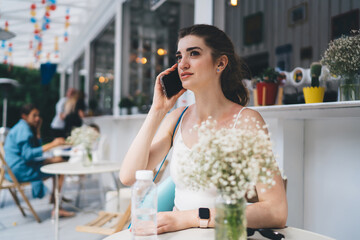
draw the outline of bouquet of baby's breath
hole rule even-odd
[[[77,128],[76,128],[71,131],[71,135],[66,139],[66,142],[73,145],[81,145],[87,150],[88,150],[92,149],[93,145],[95,142],[99,137],[99,133],[92,127],[85,125],[82,126]]]
[[[184,183],[194,190],[209,188],[215,186],[219,191],[224,199],[228,201],[233,202],[242,198],[246,195],[250,198],[255,195],[255,185],[260,182],[266,184],[269,188],[276,183],[273,179],[274,174],[278,172],[278,166],[272,151],[272,144],[267,133],[265,131],[266,126],[261,126],[252,119],[245,119],[243,124],[239,121],[236,126],[257,126],[255,127],[229,128],[216,129],[217,123],[210,119],[195,127],[198,132],[199,141],[191,150],[188,157],[183,158],[179,172],[183,179]],[[249,121],[254,121],[250,125]]]
[[[328,66],[331,73],[336,75],[353,74],[357,73],[360,69],[360,31],[356,30],[353,30],[352,33],[357,35],[351,36],[343,36],[330,42],[328,48],[325,52],[323,57],[320,64]]]

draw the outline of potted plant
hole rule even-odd
[[[321,60],[321,65],[326,65],[329,69],[331,74],[335,75],[340,76],[339,97],[339,101],[360,100],[360,77],[359,73],[360,69],[360,30],[352,30],[353,36],[343,36],[330,42],[328,48],[325,52]]]
[[[322,67],[320,63],[316,62],[315,62],[311,65],[310,69],[311,77],[311,87],[304,87],[303,90],[305,101],[305,103],[316,103],[323,102],[325,90],[325,89],[326,88],[318,86],[320,85],[319,78],[321,74],[321,71]]]
[[[95,98],[91,98],[93,99],[90,99],[89,104],[89,116],[95,116],[97,114],[98,102]]]
[[[257,83],[256,87],[257,89],[257,96],[258,104],[261,105],[273,105],[275,104],[278,90],[278,83],[277,79],[279,74],[274,70],[276,69],[268,67],[263,73],[261,79],[261,81]]]
[[[147,95],[142,92],[139,90],[135,91],[134,102],[138,109],[140,113],[146,113],[147,111],[147,104],[146,106],[147,100]]]
[[[124,97],[120,100],[119,105],[119,106],[121,110],[122,115],[124,112],[124,115],[129,114],[127,115],[131,114],[131,108],[135,105],[131,97]],[[123,110],[123,109],[126,111],[125,113]]]

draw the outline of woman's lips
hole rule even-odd
[[[194,74],[189,72],[184,72],[182,73],[181,74],[181,79],[185,79],[191,76],[192,75]]]

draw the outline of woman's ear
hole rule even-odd
[[[228,63],[228,57],[225,55],[223,55],[219,57],[217,63],[217,68],[221,71],[223,71],[226,67]]]

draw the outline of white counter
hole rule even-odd
[[[255,107],[252,108],[260,112],[269,126],[271,137],[275,144],[274,151],[278,156],[278,160],[288,178],[288,188],[287,192],[289,207],[288,225],[320,233],[339,239],[349,239],[353,238],[354,231],[359,225],[360,208],[358,202],[360,198],[360,176],[359,172],[360,166],[360,101],[290,105]]]
[[[328,118],[351,117],[360,117],[360,101],[350,101],[346,102],[335,102],[321,103],[305,104],[283,105],[266,106],[256,107],[250,107],[258,111],[259,111],[264,118],[271,118],[294,119],[307,119]]]
[[[274,149],[280,165],[288,178],[288,194],[289,210],[288,225],[320,233],[338,239],[351,239],[354,231],[358,226],[358,216],[360,216],[360,208],[358,202],[360,198],[360,100],[351,102],[341,102],[254,107],[250,107],[260,112],[269,126],[271,137],[275,144]],[[107,116],[88,118],[87,122],[96,122],[101,128],[101,132],[108,135],[111,145],[111,161],[121,161],[147,115],[132,115],[130,116]]]

